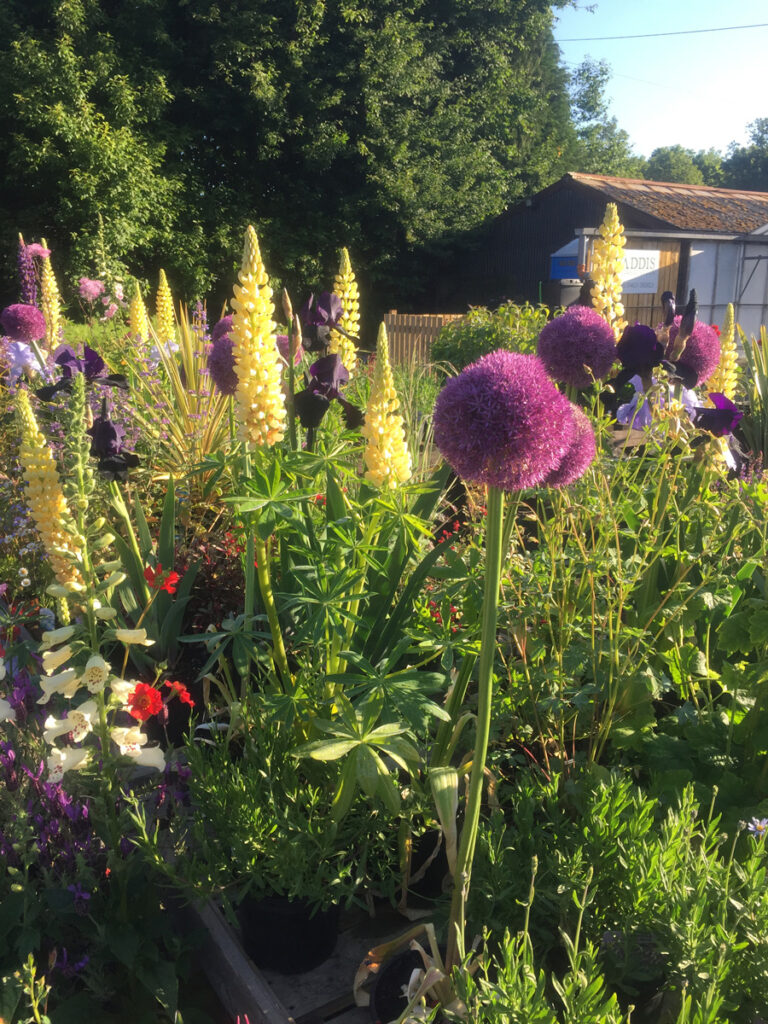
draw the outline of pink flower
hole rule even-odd
[[[25,246],[26,252],[29,256],[33,257],[46,258],[50,256],[51,250],[42,246],[40,243],[32,243]]]
[[[110,320],[114,316],[118,309],[118,306],[113,302],[106,307],[104,314],[100,319],[103,322]]]
[[[596,444],[593,428],[588,418],[580,408],[573,404],[572,409],[575,430],[573,438],[558,467],[549,474],[543,482],[546,486],[558,488],[569,485],[582,476],[594,460],[596,453]]]
[[[99,280],[89,279],[82,276],[79,280],[79,291],[80,297],[85,301],[90,302],[94,302],[105,292],[105,284]]]
[[[689,368],[696,377],[696,384],[703,384],[714,372],[720,362],[720,341],[717,333],[712,327],[700,321],[696,321],[692,332],[685,345],[683,352],[677,360],[678,365]],[[680,327],[682,316],[676,316],[670,329],[666,357],[669,358],[675,347],[675,343]]]
[[[547,324],[539,335],[537,353],[553,380],[578,388],[588,388],[594,380],[600,380],[606,376],[616,358],[616,344],[613,330],[604,318],[592,309],[584,306],[573,306]]]
[[[46,322],[43,313],[35,306],[24,304],[15,304],[7,307],[0,315],[0,325],[5,335],[13,340],[27,344],[37,341],[45,337],[46,329]]]

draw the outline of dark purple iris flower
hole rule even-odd
[[[355,429],[364,423],[364,413],[342,397],[341,388],[349,381],[349,373],[343,365],[339,355],[336,353],[324,356],[311,365],[309,382],[303,391],[294,394],[294,408],[304,429],[314,428],[319,426],[332,400],[338,401],[342,408],[346,425],[350,429]]]
[[[84,354],[82,359],[78,357],[70,345],[62,345],[56,351],[53,362],[61,368],[61,377],[57,383],[38,389],[35,394],[43,401],[51,401],[59,391],[69,391],[75,374],[84,373],[87,382],[127,389],[127,380],[123,374],[105,374],[106,365],[101,357],[88,346],[84,346]]]
[[[626,327],[617,345],[617,354],[624,368],[624,373],[628,373],[630,377],[638,374],[642,376],[649,374],[654,367],[661,364],[664,354],[664,347],[658,340],[655,332],[651,327],[638,323]]]
[[[744,413],[722,393],[710,393],[708,397],[714,403],[714,408],[706,407],[697,407],[692,414],[693,423],[697,428],[705,430],[717,437],[722,437],[732,434],[743,417]]]
[[[331,330],[335,330],[347,336],[345,331],[340,327],[340,322],[343,315],[343,307],[340,299],[335,293],[323,292],[315,302],[313,293],[299,311],[302,325],[302,344],[306,351],[313,352],[325,352],[329,345]]]
[[[123,449],[122,443],[125,431],[122,426],[113,422],[108,416],[106,397],[102,402],[101,415],[94,419],[94,423],[87,431],[91,439],[90,454],[97,459],[100,473],[108,480],[126,480],[128,469],[139,465],[139,457]]]

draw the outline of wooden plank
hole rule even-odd
[[[660,295],[665,291],[676,293],[678,269],[680,257],[680,240],[667,240],[656,238],[645,239],[633,237],[627,240],[626,248],[659,250],[659,258],[658,291],[653,293],[623,294],[622,299],[625,310],[624,318],[629,323],[639,322],[654,327],[661,321]],[[591,270],[592,250],[594,239],[590,239],[587,258],[587,265]]]

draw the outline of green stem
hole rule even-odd
[[[278,617],[271,581],[266,543],[257,535],[253,537],[255,545],[257,566],[256,570],[261,596],[267,616],[271,634],[273,647],[272,656],[284,692],[289,692],[291,688],[291,678],[282,634]]]
[[[448,973],[464,959],[464,943],[465,907],[469,889],[471,870],[478,830],[484,774],[490,731],[493,671],[496,648],[496,631],[502,560],[502,543],[504,495],[500,489],[489,486],[487,504],[486,565],[482,614],[480,660],[478,672],[478,705],[475,743],[465,815],[454,877],[454,885],[450,916],[446,965]]]
[[[435,767],[441,767],[447,764],[447,755],[451,738],[462,708],[472,671],[476,661],[476,656],[473,652],[464,656],[449,698],[446,709],[451,719],[441,722],[430,756],[430,766]]]

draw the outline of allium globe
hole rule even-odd
[[[549,374],[554,380],[576,388],[588,388],[594,379],[599,380],[606,376],[616,358],[616,343],[613,329],[604,318],[591,308],[584,306],[574,306],[547,324],[539,335],[537,352]]]
[[[500,350],[489,354],[467,367],[456,377],[449,379],[437,399],[434,412],[434,437],[439,450],[458,475],[467,481],[512,491],[534,486],[544,480],[560,463],[572,442],[575,428],[571,405],[550,380],[542,363],[537,357]]]
[[[692,332],[686,343],[683,353],[677,360],[677,364],[682,367],[688,367],[696,377],[696,384],[702,384],[715,372],[720,360],[720,340],[716,331],[709,325],[696,321]],[[676,316],[669,332],[669,341],[666,352],[667,359],[674,350],[674,345],[680,328],[681,316]]]
[[[16,304],[6,307],[0,315],[0,324],[4,334],[12,340],[29,344],[40,340],[46,336],[46,322],[43,313],[35,306],[24,304]]]
[[[559,466],[548,475],[543,482],[546,486],[558,488],[566,486],[572,483],[583,475],[594,460],[596,453],[596,443],[592,425],[585,413],[578,406],[572,406],[572,413],[574,420],[574,437]]]
[[[217,329],[224,321],[220,321],[214,328],[212,334],[213,340],[207,357],[207,367],[214,384],[222,394],[230,396],[236,393],[238,380],[234,365],[233,342],[229,335],[225,332],[219,332],[217,337]],[[226,318],[231,321],[231,317]]]
[[[216,342],[220,338],[225,335],[229,335],[232,327],[233,317],[231,314],[219,320],[214,326],[211,333],[211,338],[212,342]]]

